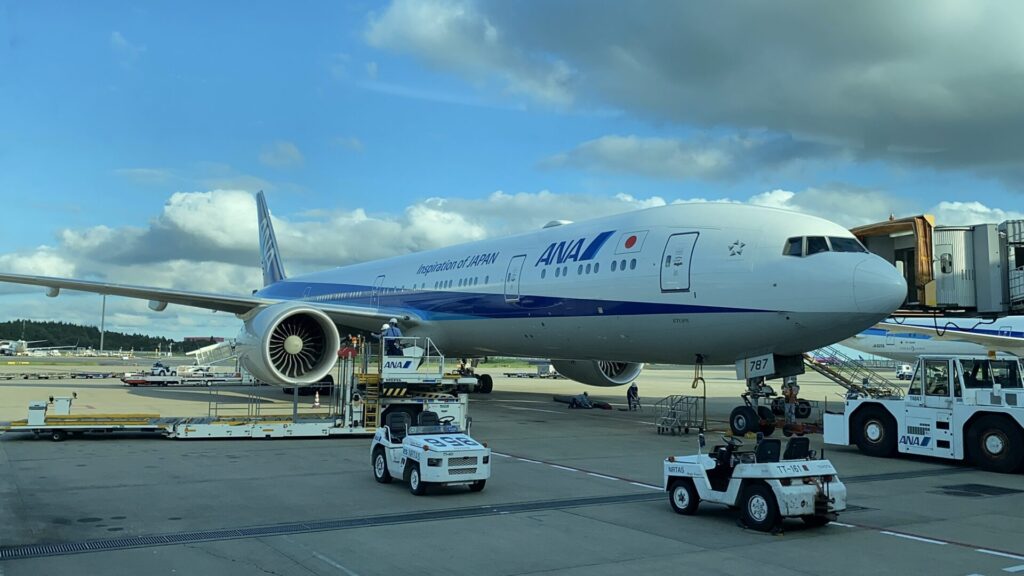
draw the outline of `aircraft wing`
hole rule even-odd
[[[239,314],[244,314],[256,308],[273,304],[281,301],[255,296],[231,295],[197,292],[51,277],[0,273],[0,282],[41,286],[51,289],[64,289],[135,298]],[[402,318],[405,322],[419,323],[420,319],[410,315],[407,311],[382,308],[367,308],[334,304],[303,302],[308,306],[321,310],[339,324],[354,326],[368,325],[371,320],[385,321],[392,317]]]
[[[1024,339],[1013,337],[984,334],[954,329],[937,330],[935,327],[921,326],[905,324],[887,323],[883,322],[875,325],[875,327],[895,334],[904,333],[922,334],[937,339],[944,340],[969,342],[983,346],[991,350],[1007,352],[1019,356],[1024,356]]]

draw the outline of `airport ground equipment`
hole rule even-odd
[[[412,419],[407,412],[393,412],[388,415],[386,425],[377,430],[370,447],[371,464],[375,479],[381,483],[388,483],[397,477],[408,483],[410,491],[415,495],[423,495],[429,485],[467,485],[472,492],[482,491],[490,474],[490,448],[474,440],[453,423],[453,417],[439,417],[437,413],[430,411],[418,413],[416,426],[411,426]]]
[[[703,424],[704,398],[696,396],[670,395],[658,401],[654,407],[656,415],[656,425],[658,434],[668,433],[675,434],[689,433],[690,428],[700,428]]]
[[[703,454],[704,436],[702,431],[699,438],[700,449],[696,455],[668,457],[664,462],[664,488],[668,493],[671,506],[678,514],[691,515],[695,513],[700,502],[711,502],[739,509],[742,525],[759,531],[774,531],[780,527],[783,518],[800,518],[809,526],[822,526],[835,519],[840,512],[846,509],[846,490],[831,462],[823,459],[815,459],[807,437],[793,437],[788,442],[784,453],[780,439],[762,438],[753,451],[741,451],[742,441],[734,436],[723,436],[723,445],[716,446],[710,454]]]
[[[898,380],[910,380],[913,375],[913,367],[908,364],[899,364],[896,368],[895,375]]]
[[[1021,377],[1021,364],[1017,358],[991,358],[983,356],[929,356],[920,356],[906,397],[866,397],[851,391],[846,397],[843,413],[826,413],[824,435],[826,444],[842,445],[855,444],[865,454],[886,457],[901,453],[969,461],[982,469],[999,472],[1013,472],[1024,466],[1024,384]]]
[[[427,339],[422,353],[416,356],[371,356],[365,346],[340,352],[335,381],[319,410],[309,411],[307,406],[300,406],[296,389],[291,405],[269,404],[263,396],[268,389],[254,382],[249,386],[227,390],[216,384],[210,385],[207,415],[194,417],[164,417],[154,414],[96,414],[80,415],[71,413],[72,398],[31,402],[27,419],[1,425],[0,431],[29,432],[62,440],[71,432],[155,431],[171,438],[258,438],[368,436],[375,433],[383,419],[392,413],[403,413],[414,419],[421,412],[429,411],[448,419],[462,430],[469,430],[468,395],[464,393],[454,394],[448,391],[471,380],[467,377],[445,373],[444,359]],[[241,402],[224,403],[221,394],[243,395]],[[273,406],[290,409],[290,413],[272,411]]]

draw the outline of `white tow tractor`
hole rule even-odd
[[[680,514],[691,515],[695,513],[700,502],[705,501],[740,509],[741,521],[746,527],[761,531],[771,531],[779,528],[783,518],[798,517],[810,526],[822,526],[835,519],[840,512],[846,509],[846,490],[829,460],[815,459],[807,437],[800,436],[789,439],[785,452],[780,455],[781,439],[761,438],[754,451],[738,451],[743,442],[734,436],[723,436],[724,445],[716,446],[710,454],[703,454],[704,436],[701,432],[699,439],[701,449],[697,455],[670,457],[664,461],[664,486],[673,509]]]
[[[847,395],[843,413],[826,413],[824,419],[824,438],[826,444],[847,445],[854,442],[864,454],[885,457],[903,453],[951,459],[967,459],[980,468],[991,471],[1009,473],[1024,468],[1024,382],[1020,360],[1012,357],[928,355],[920,357],[905,397],[870,397],[854,394]]]
[[[377,430],[371,445],[371,461],[375,479],[381,483],[389,483],[394,478],[400,478],[409,483],[410,490],[415,496],[424,494],[428,485],[435,484],[451,485],[466,484],[472,492],[482,491],[490,474],[490,449],[485,445],[477,442],[454,425],[452,417],[439,418],[435,412],[421,412],[418,416],[418,426],[409,426],[411,419],[408,412],[396,411],[388,414],[385,426]]]

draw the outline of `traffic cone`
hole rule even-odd
[[[320,406],[320,402],[319,391],[315,391],[315,395],[313,405],[314,408],[319,408]]]

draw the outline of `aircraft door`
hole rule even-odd
[[[380,306],[380,298],[385,275],[378,275],[374,281],[373,292],[372,299],[373,297],[373,305],[379,308]]]
[[[661,264],[661,291],[666,292],[681,292],[690,290],[690,277],[692,256],[699,233],[694,231],[686,233],[674,234],[669,237],[663,253]]]
[[[920,389],[915,391],[921,396],[908,394],[906,402],[906,428],[900,431],[899,444],[899,451],[914,454],[953,457],[954,439],[952,428],[953,399],[961,390],[961,379],[957,369],[957,361],[946,359],[924,360],[914,383],[920,383]]]
[[[520,298],[520,284],[522,272],[526,257],[525,255],[517,255],[511,259],[506,273],[504,291],[506,303],[518,302]]]

